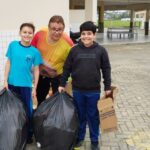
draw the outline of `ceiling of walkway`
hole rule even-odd
[[[141,10],[150,9],[150,0],[98,0],[98,6],[102,6],[100,5],[104,4],[104,9],[107,10],[129,10],[133,9],[136,10]],[[83,9],[85,5],[85,0],[70,0],[70,8],[73,9]]]

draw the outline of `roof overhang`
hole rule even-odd
[[[150,9],[150,0],[98,0],[98,6],[102,6],[100,5],[104,4],[104,9],[107,10],[124,10],[122,9],[127,10],[132,10],[130,9],[137,10],[141,10]]]
[[[132,9],[137,11],[138,10],[143,10],[150,9],[150,0],[98,0],[98,6],[104,5],[104,9],[107,10],[130,10]],[[76,9],[80,8],[84,8],[85,2],[85,0],[70,0],[70,3],[74,5],[73,9],[74,7],[74,9],[78,8]]]

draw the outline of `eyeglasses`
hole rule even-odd
[[[50,31],[60,33],[62,33],[64,29],[63,28],[59,28],[51,27],[53,28],[49,27]]]

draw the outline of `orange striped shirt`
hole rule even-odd
[[[55,43],[53,44],[49,44],[47,39],[48,35],[48,28],[44,28],[35,34],[35,35],[31,43],[31,44],[39,50],[41,54],[43,59],[53,68],[57,70],[57,75],[62,74],[64,63],[67,57],[71,47],[73,46],[73,43],[69,36],[67,34],[63,33],[62,37]]]

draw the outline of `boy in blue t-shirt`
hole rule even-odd
[[[103,76],[104,82],[104,87],[105,95],[109,95],[111,91],[110,89],[111,87],[111,68],[108,55],[106,50],[104,48],[94,41],[95,40],[96,26],[91,21],[87,21],[80,25],[80,35],[81,35],[79,43],[72,48],[66,60],[64,67],[62,76],[58,90],[60,92],[64,91],[65,90],[66,80],[67,82],[69,76],[71,75],[72,79],[72,84],[74,103],[77,110],[78,115],[79,119],[79,131],[78,135],[77,142],[74,149],[79,149],[79,148],[82,144],[84,140],[86,132],[86,124],[88,123],[89,128],[90,132],[91,148],[91,150],[99,150],[99,144],[98,140],[99,134],[99,115],[97,107],[97,103],[100,97],[100,93],[101,87],[100,85],[101,81],[101,71]]]
[[[16,93],[20,96],[27,108],[27,112],[29,119],[28,139],[27,141],[28,143],[32,143],[32,123],[31,123],[33,111],[32,102],[32,96],[35,97],[36,95],[36,89],[39,77],[39,65],[42,64],[42,59],[40,54],[38,50],[32,46],[30,44],[34,34],[35,28],[33,24],[29,23],[23,23],[20,27],[20,32],[21,41],[13,41],[10,43],[6,54],[7,60],[5,68],[4,85],[4,86],[8,91],[8,89]],[[32,90],[32,87],[32,70],[33,68],[34,86]]]

